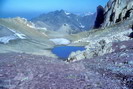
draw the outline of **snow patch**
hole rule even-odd
[[[39,29],[47,31],[47,28],[43,27],[36,27],[34,24],[32,25],[27,24],[28,27],[35,29]]]
[[[34,29],[38,29],[47,30],[47,28],[41,27],[36,27],[36,26],[33,22],[29,21],[25,18],[23,18],[17,17],[17,19],[21,22],[22,22],[28,26],[29,27]]]
[[[36,27],[36,29],[39,29],[47,31],[47,28],[43,27]]]
[[[65,45],[70,44],[70,41],[64,38],[57,38],[53,39],[48,39],[53,42],[57,45]]]
[[[31,24],[33,25],[27,24],[26,25],[31,28],[35,28],[35,25]]]
[[[5,44],[9,43],[10,40],[15,40],[17,38],[14,36],[3,36],[5,37],[0,37],[0,43],[4,43]]]
[[[39,29],[47,31],[47,28],[43,27],[39,27],[35,26],[35,24],[31,22],[29,23],[31,24],[25,24],[29,27],[35,29]]]
[[[19,33],[15,33],[14,35],[21,39],[26,39],[26,36],[23,34]]]
[[[87,12],[86,14],[85,12],[85,16],[91,15],[95,14],[91,12]]]
[[[66,15],[70,15],[72,13],[66,12],[65,13]]]
[[[13,40],[22,39],[26,39],[26,35],[25,35],[21,33],[19,33],[13,30],[14,29],[9,29],[8,27],[8,31],[9,30],[14,33],[14,34],[7,36],[0,37],[0,43],[4,43],[5,44],[9,43],[9,41]]]
[[[21,39],[26,39],[26,35],[23,34],[15,31],[12,29],[11,29],[7,28],[15,34],[13,35]]]
[[[85,28],[85,26],[80,23],[80,27],[82,28]]]

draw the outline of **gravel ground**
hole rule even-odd
[[[132,46],[133,41],[132,40],[128,41],[127,41],[116,43],[115,42],[113,47],[117,50],[115,52],[91,59],[85,59],[80,61],[69,63],[63,61],[58,59],[45,57],[46,56],[40,56],[21,53],[6,53],[0,54],[0,89],[133,89],[133,44]],[[119,45],[125,45],[121,48],[118,47],[122,47]]]

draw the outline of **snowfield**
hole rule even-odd
[[[19,39],[26,39],[24,34],[15,33],[14,35],[8,36],[0,37],[0,42],[6,44],[10,42],[8,41]]]
[[[12,29],[7,28],[7,32],[12,32],[9,36],[9,33],[8,35],[4,33],[4,35],[2,36],[0,36],[0,43],[4,43],[5,44],[9,43],[9,41],[19,39],[26,39],[26,35],[25,35],[21,33],[19,33],[15,31]],[[8,31],[8,30],[9,30],[10,31]]]
[[[57,45],[65,45],[70,44],[70,41],[64,38],[56,38],[55,39],[51,39],[49,40],[53,42]]]
[[[9,43],[10,40],[15,40],[16,39],[15,36],[6,36],[4,37],[0,37],[0,42],[5,44]]]

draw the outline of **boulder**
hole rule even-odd
[[[129,36],[131,38],[133,38],[133,32],[131,32]]]

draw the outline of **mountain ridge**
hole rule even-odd
[[[96,14],[92,14],[83,16],[81,16],[71,13],[68,12],[63,10],[55,10],[57,11],[50,12],[46,14],[46,13],[39,16],[30,20],[37,26],[41,26],[41,27],[45,26],[46,28],[50,30],[54,30],[56,31],[60,29],[60,27],[68,25],[71,29],[70,31],[69,29],[69,33],[75,33],[87,30],[92,29],[92,27],[93,27],[96,16]]]

